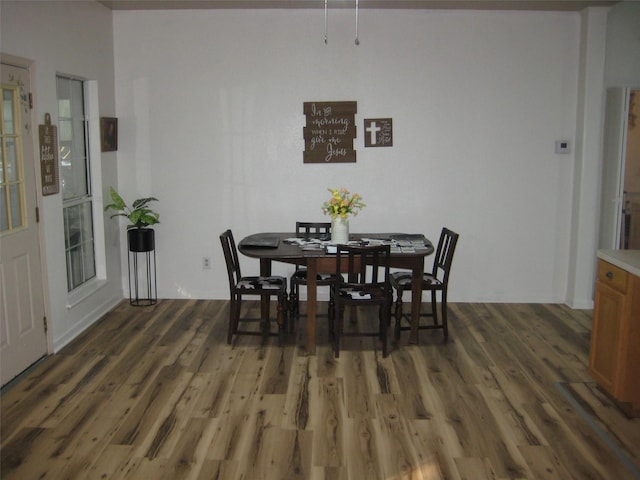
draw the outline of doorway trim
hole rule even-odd
[[[53,352],[53,347],[51,323],[51,310],[48,284],[47,277],[46,240],[43,217],[43,205],[42,186],[39,165],[39,147],[37,139],[37,128],[36,109],[37,102],[34,71],[35,67],[35,61],[22,57],[0,52],[0,63],[8,64],[25,69],[29,77],[30,85],[32,106],[29,110],[29,120],[32,126],[29,140],[33,146],[34,156],[35,198],[40,217],[37,223],[38,240],[40,257],[40,271],[41,273],[39,281],[42,287],[43,301],[43,305],[46,322],[45,334],[47,349],[46,355],[51,355]]]

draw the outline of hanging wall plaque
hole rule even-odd
[[[44,125],[39,125],[40,162],[40,166],[42,185],[42,192],[43,196],[59,193],[59,173],[58,158],[57,135],[57,127],[51,124],[50,114],[46,112]]]
[[[339,102],[304,102],[303,112],[306,116],[306,126],[302,129],[305,142],[305,149],[303,157],[304,163],[339,163],[356,162],[356,152],[353,148],[353,142],[356,136],[355,115],[357,111],[357,101],[341,101]]]
[[[384,147],[393,145],[392,118],[381,118],[379,119],[364,119],[364,147]]]

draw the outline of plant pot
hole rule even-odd
[[[129,251],[134,252],[147,252],[155,250],[155,237],[154,230],[149,228],[132,228],[127,231],[127,234]]]

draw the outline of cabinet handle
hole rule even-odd
[[[606,273],[606,277],[609,279],[612,279],[613,277],[613,272],[609,271]]]

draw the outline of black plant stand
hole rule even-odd
[[[143,228],[132,228],[127,231],[129,252],[128,259],[129,290],[130,296],[130,304],[134,306],[147,306],[157,304],[156,267],[155,244],[155,235],[153,229]]]

